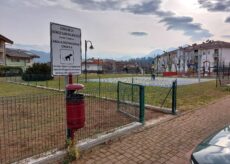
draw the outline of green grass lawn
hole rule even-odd
[[[230,94],[225,88],[220,87],[216,88],[215,81],[210,81],[208,82],[203,82],[199,84],[194,84],[182,86],[178,86],[177,91],[177,109],[184,111],[195,109],[211,102],[218,99]],[[113,98],[113,99],[117,98],[117,84],[110,83],[106,83],[90,82],[85,83],[84,75],[74,78],[75,84],[77,81],[85,85],[84,93],[88,94],[92,94],[97,96],[104,97]],[[152,87],[145,87],[145,103],[147,104],[171,108],[171,95],[167,98],[164,104],[162,104],[170,88]],[[0,88],[0,96],[4,96],[19,95],[28,94],[51,93],[43,89],[38,89],[31,87],[13,84],[7,83],[1,83]],[[64,78],[60,76],[60,81],[57,76],[55,79],[47,81],[29,82],[30,84],[35,85],[47,86],[53,88],[62,89],[64,89]],[[102,78],[128,77],[137,76],[131,74],[104,74],[99,76]],[[88,74],[88,79],[100,77],[96,74]],[[130,92],[126,94],[131,94]]]
[[[2,151],[8,152],[1,156],[0,157],[0,161],[8,163],[21,159],[21,153],[25,157],[42,152],[46,151],[52,148],[63,148],[65,143],[65,117],[65,108],[64,93],[59,94],[55,91],[37,88],[32,86],[21,85],[7,82],[3,79],[0,78],[0,118],[3,120],[0,124],[0,140],[5,141],[3,142]],[[86,128],[81,129],[78,138],[84,138],[102,131],[118,127],[131,121],[119,116],[117,112],[117,102],[103,99],[97,97],[104,97],[115,99],[117,98],[117,84],[92,82],[84,83],[84,75],[78,77],[85,86],[84,93],[97,96],[90,96],[85,99],[86,107]],[[204,83],[182,86],[178,86],[177,91],[177,109],[183,112],[184,111],[193,110],[219,99],[230,94],[230,92],[225,88],[215,87],[215,81],[204,82]],[[145,103],[150,105],[161,106],[170,108],[172,103],[171,94],[162,106],[163,99],[164,100],[170,88],[154,87],[147,86],[149,87],[145,87]],[[119,92],[127,96],[126,100],[134,100],[134,102],[138,101],[139,93],[138,87],[126,87],[125,84],[123,89]],[[41,85],[59,89],[59,78],[55,78],[54,80],[35,82],[30,82],[30,85]],[[133,75],[109,74],[111,75],[101,75],[101,78],[122,77],[129,77]],[[64,90],[64,79],[63,76],[60,80],[60,88]],[[97,74],[90,74],[87,78],[98,78]],[[133,111],[132,106],[128,105],[124,105],[124,108]],[[13,78],[10,80],[19,82],[20,78]],[[146,110],[146,118],[150,116],[148,112],[151,110]],[[9,96],[17,96],[13,98],[1,98],[2,97],[7,97]],[[36,97],[39,93],[44,95]],[[77,82],[76,77],[73,81]],[[156,116],[156,113],[151,114]]]
[[[26,86],[22,85],[13,84],[13,83],[4,82],[0,82],[0,97],[11,96],[21,96],[35,94],[49,94],[52,92],[44,89],[41,89],[33,87]]]
[[[216,82],[214,81],[210,81],[208,82],[204,82],[199,84],[195,84],[184,86],[179,86],[177,90],[177,105],[179,109],[183,111],[188,110],[195,109],[219,99],[224,97],[225,96],[230,95],[230,92],[225,88],[220,87],[216,88]]]

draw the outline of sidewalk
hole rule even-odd
[[[230,96],[228,96],[215,103],[195,111],[189,112],[176,118],[172,119],[168,121],[123,138],[119,141],[115,141],[108,145],[104,145],[94,149],[89,153],[84,154],[81,160],[74,162],[78,164],[87,163],[96,163],[101,164],[108,163],[147,163],[145,164],[151,163],[162,164],[160,163],[171,164],[188,164],[191,152],[194,147],[206,137],[217,130],[230,123]]]

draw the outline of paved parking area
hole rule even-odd
[[[96,163],[101,164],[106,163],[147,163],[145,164],[151,163],[162,164],[160,163],[169,164],[188,164],[191,152],[194,147],[201,141],[206,137],[213,133],[224,126],[230,123],[230,95],[214,103],[197,110],[189,112],[167,121],[151,127],[139,131],[131,135],[124,137],[120,140],[114,141],[110,144],[105,145],[95,148],[90,152],[84,154],[80,160],[75,162],[79,164],[86,163]]]
[[[199,78],[183,78],[165,77],[156,77],[156,78],[154,81],[150,76],[148,77],[128,77],[112,78],[108,78],[100,79],[101,82],[110,83],[116,83],[119,81],[123,82],[130,83],[138,84],[146,86],[152,86],[167,87],[171,87],[173,81],[177,80],[177,85],[185,85],[196,84],[199,82],[198,79]],[[214,79],[207,79],[201,78],[200,80],[201,82],[205,82],[213,80],[216,80]],[[89,81],[95,82],[99,82],[99,79],[89,79]]]

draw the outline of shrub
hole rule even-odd
[[[22,75],[22,71],[23,72],[21,67],[6,66],[0,66],[0,75],[1,77],[10,76],[18,76]]]
[[[28,81],[42,81],[49,80],[53,78],[51,75],[51,68],[48,64],[42,63],[36,63],[32,65],[32,67],[27,68],[27,70],[23,73],[22,78],[23,80]]]

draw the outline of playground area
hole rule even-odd
[[[88,80],[91,82],[100,82],[98,81],[105,83],[116,83],[119,81],[129,83],[139,84],[145,86],[152,86],[167,87],[171,87],[173,81],[177,80],[177,85],[181,86],[184,85],[196,84],[199,83],[199,82],[198,78],[177,78],[171,77],[173,78],[167,77],[156,77],[154,81],[151,77],[122,77],[118,78],[111,78],[93,79]],[[202,79],[204,78],[200,79],[200,83],[201,82],[206,82],[214,80],[216,79]]]

